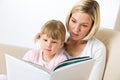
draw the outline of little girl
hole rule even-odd
[[[67,59],[65,55],[64,56],[64,51],[63,47],[65,39],[66,33],[65,27],[63,23],[61,21],[55,20],[50,20],[44,24],[41,31],[35,36],[35,42],[39,42],[40,43],[39,46],[41,46],[37,49],[34,49],[30,50],[24,55],[23,59],[30,62],[40,65],[44,66],[45,67],[50,70],[56,66],[58,64],[63,61]]]

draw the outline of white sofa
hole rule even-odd
[[[22,57],[24,54],[26,52],[30,49],[28,48],[17,46],[10,45],[4,44],[0,44],[0,74],[6,74],[7,71],[6,70],[5,57],[6,52],[7,53],[14,56],[22,58]]]
[[[120,80],[120,69],[119,71],[120,65],[120,32],[118,31],[113,30],[111,29],[103,28],[101,29],[100,29],[96,35],[96,37],[102,41],[105,45],[107,49],[107,58],[105,71],[103,76],[103,80]]]
[[[103,76],[103,80],[120,80],[120,69],[119,71],[120,63],[120,49],[119,51],[120,47],[120,32],[110,29],[104,28],[103,28],[99,30],[95,36],[99,39],[106,45],[107,51],[107,58],[105,71]],[[21,57],[21,59],[24,54],[29,48],[27,48],[16,46],[8,45],[0,44],[0,74],[6,74],[5,60],[4,55],[6,53],[12,53],[12,55],[14,55],[18,57]]]

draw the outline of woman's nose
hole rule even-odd
[[[80,27],[78,25],[74,27],[73,31],[75,32],[79,32],[80,31]]]

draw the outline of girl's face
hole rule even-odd
[[[89,32],[92,27],[92,21],[90,17],[87,13],[83,13],[77,12],[75,14],[74,12],[70,18],[69,24],[68,27],[70,33],[70,37],[74,40],[82,40]]]
[[[51,56],[54,56],[58,50],[63,44],[61,40],[57,40],[50,38],[52,37],[47,36],[47,34],[43,34],[40,39],[41,47],[41,48],[43,52],[43,54],[53,57]]]

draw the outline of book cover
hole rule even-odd
[[[87,80],[94,64],[94,62],[95,60],[91,58],[87,57],[81,57],[75,58],[68,60],[62,62],[52,70],[51,71],[42,66],[28,62],[27,62],[23,60],[10,55],[6,54],[6,58],[7,74],[8,80]]]

